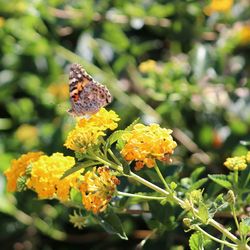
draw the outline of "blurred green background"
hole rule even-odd
[[[223,173],[227,171],[222,165],[227,156],[246,153],[247,149],[240,141],[250,140],[250,97],[249,93],[250,79],[250,5],[248,0],[231,1],[145,0],[128,1],[116,0],[97,1],[92,0],[76,1],[46,0],[48,1],[0,0],[0,168],[2,172],[10,165],[11,160],[29,151],[41,150],[49,154],[57,151],[72,155],[63,145],[66,134],[74,125],[74,119],[67,114],[69,108],[68,73],[70,63],[79,62],[97,80],[106,85],[115,99],[108,108],[116,111],[121,117],[120,128],[124,128],[139,116],[144,124],[155,122],[174,130],[173,135],[178,144],[174,159],[175,163],[183,166],[183,176],[187,176],[198,166],[206,166],[206,173]],[[6,192],[6,181],[2,173],[0,178],[0,233],[1,249],[40,249],[44,250],[61,249],[132,249],[151,232],[141,217],[123,216],[122,220],[130,241],[122,241],[115,236],[110,236],[97,226],[76,230],[68,221],[72,209],[68,209],[54,201],[38,201],[33,193],[19,193],[14,195]],[[156,247],[163,249],[187,249],[188,237],[181,226],[148,242],[143,249],[152,249]],[[63,234],[65,240],[59,240]]]

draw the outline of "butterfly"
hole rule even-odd
[[[90,115],[97,113],[101,108],[107,105],[112,101],[112,97],[108,89],[103,85],[97,82],[85,71],[81,65],[77,64],[72,64],[70,68],[69,77],[69,86],[70,96],[71,108],[68,112],[75,116],[79,116]]]

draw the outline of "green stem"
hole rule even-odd
[[[211,235],[205,231],[197,225],[196,224],[195,229],[199,231],[205,235],[209,238],[221,244],[223,244],[233,249],[236,249],[237,247],[237,245],[230,243],[226,241],[221,240]]]
[[[122,166],[121,162],[120,162],[114,154],[111,149],[108,149],[108,152],[114,161],[120,166]]]
[[[171,192],[171,191],[167,183],[162,175],[162,174],[157,164],[156,162],[154,167],[158,175],[165,187],[167,191]]]
[[[238,171],[234,171],[234,181],[236,185],[237,187],[238,185]]]
[[[156,200],[162,200],[167,198],[165,197],[149,196],[137,194],[125,193],[126,192],[117,191],[117,194],[121,196],[134,197],[143,199]]]
[[[185,205],[184,204],[184,201],[183,201],[177,197],[177,196],[172,193],[171,194],[167,191],[157,186],[137,175],[132,172],[131,172],[129,177],[137,181],[163,195],[167,196],[171,195],[173,199],[176,202],[181,206]],[[208,224],[214,227],[233,242],[237,244],[239,242],[238,238],[231,233],[225,228],[223,226],[213,219],[209,219],[208,222]],[[249,249],[248,245],[246,249],[248,249],[250,250],[250,247]]]
[[[209,219],[208,222],[208,224],[214,227],[215,228],[228,238],[233,242],[236,243],[238,243],[239,239],[238,241],[238,238],[231,233],[225,228],[224,227],[224,226],[220,224],[216,221],[213,219]]]
[[[245,188],[247,185],[250,179],[250,170],[249,172],[246,179],[244,184],[243,187]]]
[[[234,220],[238,231],[240,235],[241,241],[242,239],[242,237],[239,225],[238,220],[236,214],[235,208],[233,204],[231,207],[231,208]]]
[[[118,165],[111,161],[105,158],[106,159],[102,159],[104,158],[104,156],[100,156],[98,155],[94,152],[89,151],[89,153],[92,158],[93,159],[94,159],[114,169],[120,172],[122,172],[123,169],[122,169],[121,165]]]
[[[169,192],[157,186],[141,177],[132,172],[131,172],[129,176],[126,176],[133,179],[154,190],[167,197],[170,195],[170,194]],[[175,200],[175,202],[177,202],[180,206],[184,205],[184,202],[176,196],[173,194],[171,194],[172,196],[173,200]]]

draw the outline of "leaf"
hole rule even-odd
[[[239,181],[238,183],[239,187],[243,193],[244,192],[249,193],[249,189],[250,185],[249,186],[250,181],[249,174],[249,170],[247,167],[245,170],[241,171],[241,173],[239,177]]]
[[[208,209],[205,203],[201,202],[199,205],[198,211],[198,215],[201,220],[204,224],[207,224],[207,222],[209,218],[209,214]]]
[[[74,188],[71,188],[70,193],[70,200],[78,205],[82,205],[82,197],[81,192],[78,192],[80,191]]]
[[[240,231],[243,236],[247,236],[250,232],[250,217],[249,217],[242,219],[242,221],[240,223]]]
[[[189,246],[191,250],[204,250],[203,242],[203,238],[201,233],[197,232],[196,232],[192,234],[189,240]]]
[[[124,132],[131,131],[133,129],[134,125],[135,125],[139,122],[140,118],[137,118],[137,119],[133,121],[130,125],[125,128],[126,129],[122,131]],[[120,139],[119,137],[117,141],[116,148],[120,151],[121,151],[125,144],[124,140],[120,137]]]
[[[129,175],[130,173],[130,167],[127,161],[123,159],[120,159],[120,161],[122,164],[124,174],[125,174]]]
[[[204,250],[207,245],[208,247],[211,242],[210,240],[201,233],[200,232],[196,232],[192,234],[189,240],[189,246],[191,250]],[[213,249],[211,248],[206,248],[209,249]]]
[[[212,175],[208,175],[209,178],[216,183],[221,186],[228,189],[232,188],[232,186],[231,182],[227,180],[227,176],[222,174],[216,174]]]
[[[209,210],[210,217],[212,218],[216,212],[224,210],[227,206],[228,208],[228,202],[224,200],[223,194],[219,194],[215,199],[212,200],[214,200],[211,204]]]
[[[197,181],[193,184],[191,185],[188,191],[190,192],[191,191],[198,189],[204,184],[207,182],[208,178],[203,178]]]
[[[106,142],[106,145],[105,145],[107,149],[109,147],[119,139],[124,132],[123,130],[118,130],[114,132],[109,136],[109,137]]]
[[[205,168],[206,167],[198,167],[200,168],[196,168],[193,172],[190,177],[193,181],[195,181],[199,178],[200,174],[204,172]]]
[[[65,171],[61,178],[59,179],[63,179],[65,178],[71,174],[76,172],[84,168],[86,168],[90,166],[99,164],[101,163],[90,161],[92,160],[88,160],[88,161],[77,163],[71,168]]]
[[[131,131],[133,129],[134,125],[135,125],[139,122],[140,118],[136,118],[130,125],[126,127],[124,131]]]
[[[105,231],[111,234],[114,234],[118,235],[121,239],[128,240],[128,239],[125,233],[121,222],[118,216],[111,210],[110,210],[106,213],[100,214],[96,216],[97,220],[98,220],[100,225],[105,229]]]

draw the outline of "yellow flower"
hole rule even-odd
[[[237,156],[235,157],[227,158],[225,162],[224,163],[224,164],[229,170],[234,171],[240,171],[244,170],[247,166],[246,161],[246,156]]]
[[[204,9],[204,13],[209,16],[214,13],[216,12],[220,12],[224,13],[229,11],[231,8],[233,4],[233,0],[211,0],[210,4],[205,7]]]
[[[74,173],[68,176],[63,179],[60,179],[66,170],[70,169],[71,167],[75,165],[75,161],[73,157],[65,156],[61,153],[55,153],[51,156],[44,155],[40,157],[37,161],[32,164],[31,176],[27,183],[27,187],[34,190],[38,195],[38,197],[42,199],[51,198],[57,198],[62,201],[68,200],[71,187],[77,187],[78,180],[80,176],[80,171]]]
[[[239,30],[239,40],[240,44],[245,45],[249,44],[250,42],[250,24],[246,24],[248,25],[243,25]]]
[[[0,28],[4,26],[5,23],[5,19],[2,17],[0,17]]]
[[[246,160],[249,165],[250,162],[250,151],[248,151],[246,155]]]
[[[21,124],[23,125],[19,126],[15,133],[15,135],[18,140],[26,145],[31,147],[37,145],[39,141],[38,140],[38,129],[34,126],[27,124]]]
[[[95,166],[92,171],[88,171],[83,177],[80,186],[80,190],[82,194],[82,202],[87,211],[91,211],[96,214],[104,211],[112,198],[117,186],[121,182],[113,175],[112,175],[108,167],[99,167],[98,170]]]
[[[69,132],[66,141],[64,145],[68,148],[75,151],[82,153],[86,152],[88,148],[92,147],[93,145],[97,145],[100,141],[100,137],[105,136],[104,131],[108,129],[114,130],[118,126],[117,123],[120,119],[117,114],[113,111],[107,111],[106,109],[102,108],[99,112],[93,115],[89,118],[81,118],[78,122],[76,126],[73,130]]]
[[[78,215],[76,211],[75,210],[73,215],[69,215],[70,219],[69,221],[75,226],[73,227],[79,228],[77,229],[82,229],[86,226],[87,218],[86,216],[83,216],[79,213]]]
[[[7,189],[9,192],[13,192],[17,190],[17,182],[18,178],[23,176],[26,174],[26,170],[28,166],[38,160],[43,154],[42,152],[30,152],[26,154],[24,154],[19,158],[12,161],[11,166],[10,168],[6,170],[4,174],[6,175],[7,179]]]
[[[150,59],[150,60],[145,61],[140,64],[139,67],[139,71],[143,73],[146,73],[151,71],[155,71],[157,66],[156,61]]]
[[[104,108],[101,108],[100,111],[93,115],[89,118],[83,118],[79,120],[78,125],[80,127],[84,128],[89,126],[92,127],[99,127],[100,130],[104,130],[109,129],[113,130],[117,128],[118,124],[117,123],[120,119],[118,115],[112,110],[108,111]]]
[[[157,159],[161,161],[170,161],[169,155],[173,154],[174,149],[177,145],[171,136],[172,130],[168,129],[162,128],[157,124],[151,124],[150,126],[146,126],[142,124],[136,124],[132,131],[127,132],[126,131],[122,137],[126,143],[124,147],[121,152],[124,158],[128,161],[136,161],[135,169],[140,170],[145,165],[150,168],[155,165],[155,160]]]

